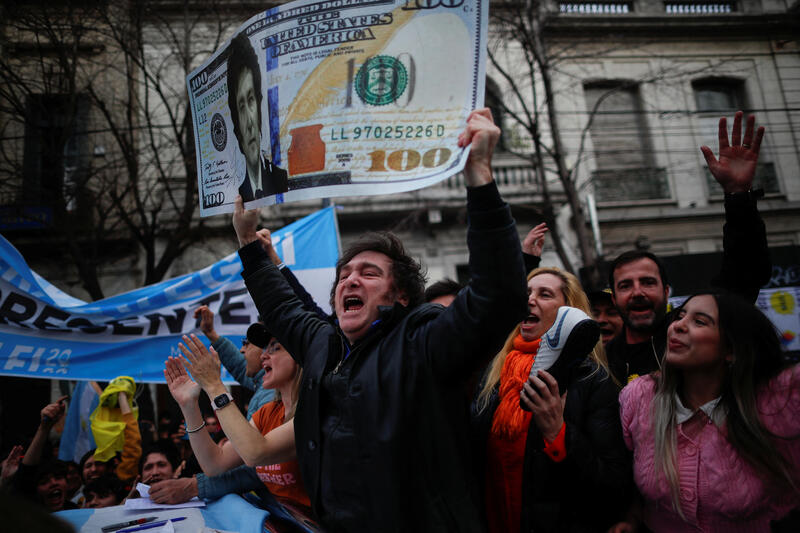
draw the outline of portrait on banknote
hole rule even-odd
[[[426,187],[461,171],[468,153],[456,144],[470,111],[483,103],[488,2],[477,0],[301,0],[276,7],[249,18],[226,44],[187,77],[195,135],[201,216],[232,211],[236,195],[241,194],[248,207],[315,198],[396,193]]]
[[[238,189],[239,193],[245,202],[288,191],[287,172],[273,164],[266,153],[262,152],[262,98],[260,69],[255,51],[246,35],[241,33],[232,39],[229,46],[227,65],[228,106],[233,126],[233,132],[246,163],[245,174]]]

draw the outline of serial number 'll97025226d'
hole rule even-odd
[[[331,141],[344,140],[373,139],[412,139],[435,138],[443,137],[445,133],[445,125],[437,124],[422,125],[418,124],[416,125],[407,125],[387,126],[375,125],[355,126],[350,130],[346,128],[331,128]]]

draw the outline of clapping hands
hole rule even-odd
[[[197,402],[201,389],[199,385],[192,380],[180,359],[171,356],[166,360],[164,373],[170,393],[178,404],[182,407],[192,405]]]
[[[181,359],[182,366],[189,372],[197,383],[208,393],[209,389],[217,385],[221,385],[221,365],[219,357],[213,347],[207,348],[196,335],[192,334],[189,336],[183,335],[183,343],[179,343],[179,347],[184,356]]]

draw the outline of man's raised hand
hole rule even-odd
[[[706,146],[701,146],[701,151],[713,176],[720,184],[726,194],[750,191],[755,173],[759,154],[760,146],[765,130],[763,126],[754,131],[755,127],[755,115],[748,115],[744,136],[740,136],[743,114],[741,110],[735,114],[730,143],[728,137],[726,117],[720,118],[718,131],[719,143],[719,159],[715,158],[711,149]]]
[[[269,256],[271,260],[277,267],[282,261],[275,248],[272,241],[271,233],[269,229],[262,229],[257,231],[256,236],[261,243],[262,247]]]
[[[491,166],[493,151],[499,139],[501,131],[493,122],[491,111],[487,108],[472,111],[468,118],[466,128],[458,136],[458,147],[470,146],[470,154],[464,170],[465,179],[467,187],[475,187],[489,183],[493,180]]]
[[[236,196],[235,205],[232,221],[240,247],[242,247],[258,239],[256,233],[259,220],[259,209],[255,209],[245,210],[243,200],[240,194]]]

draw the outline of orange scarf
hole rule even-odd
[[[520,406],[520,393],[529,376],[530,370],[535,359],[541,339],[526,342],[519,333],[513,340],[513,349],[507,355],[501,370],[499,392],[500,402],[495,412],[492,425],[492,433],[508,440],[515,440],[526,430],[530,421],[531,413],[522,410]]]

